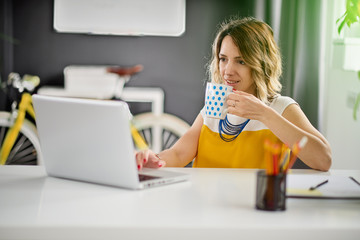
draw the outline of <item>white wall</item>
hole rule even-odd
[[[342,56],[343,50],[341,45],[334,44],[334,39],[340,37],[337,33],[336,19],[344,13],[345,9],[345,0],[323,0],[324,7],[322,12],[323,38],[323,42],[321,51],[322,67],[321,75],[320,106],[319,116],[320,124],[320,131],[324,134],[331,144],[333,156],[333,169],[360,169],[360,113],[358,113],[358,121],[354,120],[352,114],[352,107],[347,103],[349,94],[360,92],[360,82],[355,71],[345,71],[341,66],[343,62]]]

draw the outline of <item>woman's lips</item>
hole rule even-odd
[[[230,86],[233,86],[240,82],[241,81],[229,80],[225,80],[226,84]]]

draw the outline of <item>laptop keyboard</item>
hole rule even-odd
[[[139,181],[143,181],[148,180],[160,178],[161,177],[152,176],[141,174],[139,174]]]

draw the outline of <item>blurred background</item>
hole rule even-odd
[[[211,46],[219,23],[232,16],[254,16],[267,22],[274,30],[274,34],[283,55],[284,71],[282,79],[283,87],[283,94],[293,97],[300,105],[314,126],[322,132],[329,141],[333,150],[333,168],[347,169],[354,168],[360,169],[360,120],[353,117],[354,106],[360,90],[360,83],[358,75],[360,68],[360,35],[359,20],[349,27],[345,25],[339,34],[336,20],[342,16],[346,10],[347,0],[185,0],[185,30],[178,36],[150,36],[116,35],[73,33],[65,33],[54,30],[54,0],[2,0],[0,4],[1,64],[0,72],[2,81],[6,80],[9,72],[38,75],[41,80],[41,86],[64,86],[64,68],[69,65],[109,65],[130,66],[141,63],[144,67],[143,71],[133,77],[127,86],[144,87],[161,87],[165,93],[165,112],[176,115],[191,124],[203,106],[204,84],[207,79],[206,65],[211,55]],[[150,106],[146,104],[131,104],[133,114],[149,111]],[[9,106],[4,95],[0,91],[0,110],[8,110]],[[86,4],[95,2],[89,0]],[[122,14],[121,8],[118,15]],[[101,16],[97,16],[100,22]]]

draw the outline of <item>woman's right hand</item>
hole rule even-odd
[[[136,160],[137,164],[138,170],[140,170],[144,167],[153,168],[160,168],[165,166],[166,164],[166,162],[160,159],[157,154],[148,149],[147,149],[135,153]]]

